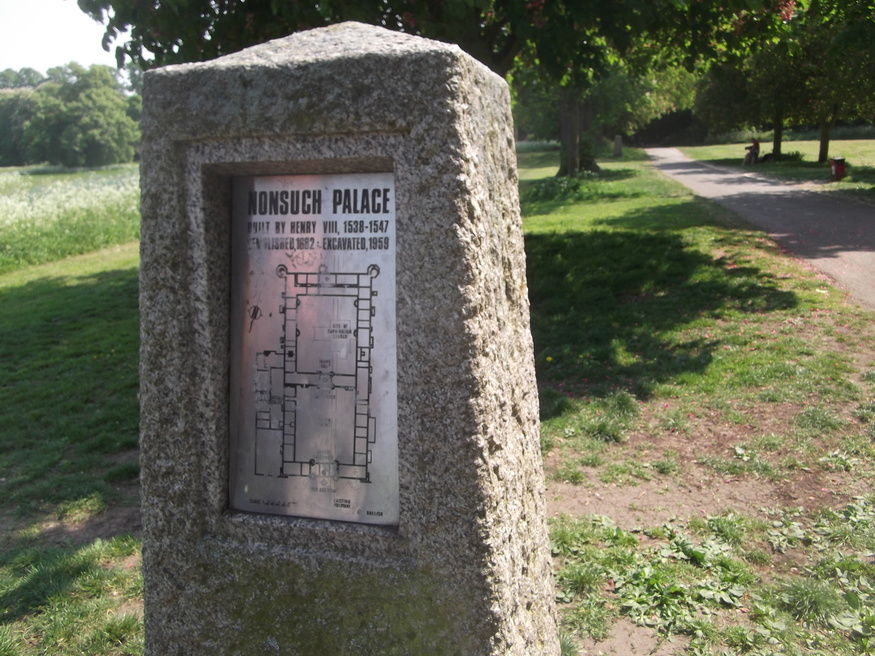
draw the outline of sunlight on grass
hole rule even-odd
[[[828,358],[810,349],[820,314],[842,308],[843,295],[820,284],[781,255],[772,242],[711,203],[704,203],[642,162],[606,162],[606,174],[584,183],[602,188],[595,203],[565,198],[567,191],[554,186],[558,199],[527,200],[523,206],[538,374],[544,386],[571,396],[601,395],[612,389],[626,389],[644,399],[669,385],[675,394],[700,388],[715,394],[736,388],[789,400],[806,398],[813,393],[839,399],[856,399],[858,392],[835,373],[848,372],[849,363],[838,354]],[[530,154],[522,154],[519,159],[524,166]]]
[[[875,167],[875,140],[870,139],[834,140],[830,142],[830,157],[845,157],[847,161],[855,166],[868,167]],[[680,149],[690,158],[705,161],[717,160],[734,162],[740,165],[744,155],[744,149],[750,142],[742,143],[684,147]],[[786,154],[797,153],[801,155],[804,161],[816,163],[819,152],[819,142],[814,140],[794,141],[782,142],[782,153]],[[762,142],[761,147],[761,153],[765,154],[771,151],[771,142]],[[828,165],[822,164],[821,169],[828,170]]]
[[[875,497],[847,498],[844,485],[868,491],[875,472],[875,383],[873,315],[849,304],[844,294],[786,256],[763,234],[652,170],[641,150],[627,149],[622,158],[604,158],[603,172],[569,183],[556,179],[557,150],[520,152],[519,161],[536,364],[541,403],[541,434],[550,485],[573,483],[599,501],[598,490],[635,486],[656,497],[677,482],[694,487],[787,483],[796,475],[827,480],[831,489],[813,489],[830,507],[783,507],[778,497],[769,507],[717,512],[630,528],[594,513],[551,521],[551,538],[563,631],[563,654],[576,654],[575,637],[605,638],[619,617],[646,627],[667,640],[683,634],[687,653],[829,653],[838,656],[871,653],[875,626],[870,603],[875,593]],[[137,502],[138,339],[136,218],[121,217],[119,232],[108,226],[131,208],[95,214],[93,231],[53,210],[37,187],[71,179],[22,175],[0,172],[0,190],[48,210],[0,227],[0,242],[15,234],[24,237],[0,257],[0,362],[0,491],[0,656],[143,654],[140,540],[126,534],[76,542],[69,528],[98,524],[114,511],[132,509]],[[128,243],[38,266],[28,266],[29,248],[51,232],[61,242],[86,235],[75,247],[91,251],[109,234]],[[62,258],[64,250],[52,247],[38,258]],[[637,495],[624,500],[626,507],[647,500]],[[121,204],[136,202],[128,188]]]
[[[139,542],[128,536],[120,536],[107,541],[99,540],[88,546],[69,548],[23,545],[6,551],[0,558],[0,618],[4,631],[0,635],[0,654],[20,656],[40,653],[60,656],[85,654],[122,655],[142,654],[143,644],[141,596],[142,590]]]
[[[558,170],[558,153],[555,149],[547,147],[547,149],[533,150],[526,152],[518,152],[519,170],[519,176],[521,181],[526,180],[537,180],[554,176]]]

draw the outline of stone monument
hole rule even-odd
[[[146,74],[142,123],[141,412],[146,654],[556,656],[558,649],[539,449],[538,414],[509,95],[504,81],[456,47],[352,22],[293,35],[205,63],[166,67]]]

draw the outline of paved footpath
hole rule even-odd
[[[848,291],[853,299],[871,309],[875,309],[875,207],[854,201],[837,198],[832,194],[810,191],[812,183],[794,184],[770,179],[752,172],[728,170],[690,160],[675,148],[653,148],[646,150],[656,167],[689,188],[698,195],[712,200],[742,216],[754,225],[763,229],[782,246],[827,275]]]

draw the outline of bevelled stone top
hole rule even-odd
[[[160,138],[174,140],[236,138],[246,135],[344,133],[406,130],[426,116],[441,116],[446,107],[464,108],[455,95],[461,69],[477,70],[487,84],[506,88],[504,80],[456,46],[359,23],[348,22],[290,35],[206,62],[175,65],[146,72],[144,80],[144,110],[140,125],[145,140]]]
[[[328,61],[369,55],[396,56],[442,51],[457,55],[463,52],[458,46],[401,33],[374,26],[356,22],[345,22],[325,27],[299,32],[233,53],[208,62],[171,66],[161,69],[167,71],[203,66],[220,67],[278,66],[285,67],[314,62],[324,63]]]

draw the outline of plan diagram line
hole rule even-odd
[[[380,272],[379,266],[371,264],[364,273],[332,273],[323,264],[318,271],[295,272],[282,265],[277,266],[276,275],[285,281],[279,311],[283,327],[276,349],[256,353],[255,430],[256,441],[255,476],[308,477],[312,491],[333,492],[339,478],[370,483],[371,447],[376,438],[376,421],[370,411],[372,381],[373,319],[375,312],[373,282]]]

